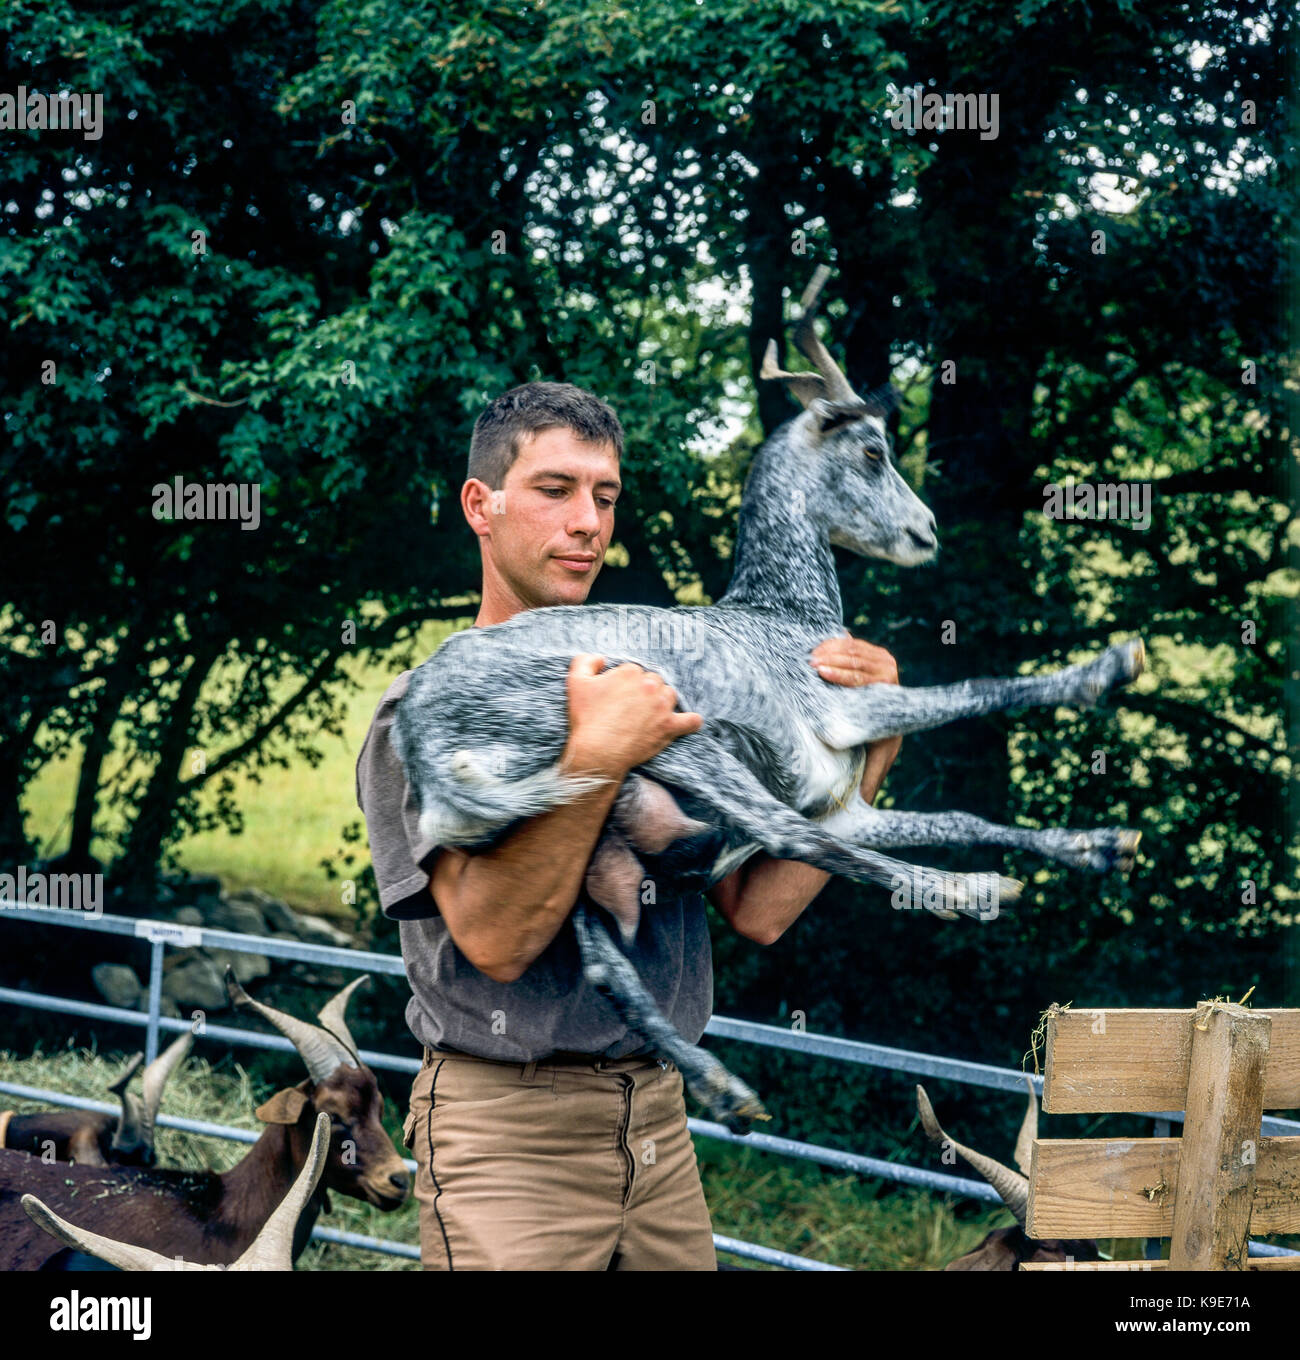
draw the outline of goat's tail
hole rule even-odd
[[[506,756],[518,756],[518,748],[489,746],[477,749],[464,748],[444,753],[432,761],[432,778],[427,782],[421,779],[419,831],[425,839],[441,845],[473,846],[490,840],[508,824],[545,813],[605,786],[609,781],[602,777],[571,774],[562,770],[559,762],[522,777],[512,777]]]

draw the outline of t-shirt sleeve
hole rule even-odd
[[[399,676],[380,702],[360,752],[356,768],[356,799],[366,821],[372,862],[384,916],[399,920],[425,919],[440,914],[429,888],[430,873],[439,845],[421,837],[418,826],[419,810],[391,737],[397,702],[404,694],[410,671]]]

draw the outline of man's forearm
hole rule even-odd
[[[572,910],[602,828],[622,782],[611,777],[606,785],[544,814],[529,818],[492,850],[469,857],[458,889],[457,944],[492,976],[519,977],[549,945]],[[562,765],[570,773],[596,773],[577,752],[567,747]]]
[[[785,932],[822,890],[831,875],[810,865],[798,861],[778,860],[760,852],[728,878],[714,887],[711,894],[715,903],[735,930],[761,944],[771,944]],[[867,753],[860,789],[863,801],[872,803],[899,750],[902,738],[887,738],[872,744]]]

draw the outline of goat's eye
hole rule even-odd
[[[869,444],[863,446],[864,454],[869,461],[876,462],[881,461],[884,451],[880,447]]]

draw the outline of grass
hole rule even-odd
[[[271,767],[259,772],[256,781],[246,772],[232,770],[232,800],[241,810],[247,830],[240,835],[221,828],[190,835],[178,847],[179,860],[188,871],[218,874],[229,889],[258,886],[303,911],[351,919],[352,909],[341,902],[340,882],[328,880],[319,862],[344,850],[342,827],[362,817],[355,798],[355,762],[379,700],[400,671],[397,666],[344,658],[339,667],[362,687],[348,696],[342,736],[322,733],[315,739],[323,758],[315,768],[304,759],[291,756],[288,768]],[[81,754],[80,744],[73,744],[64,759],[47,764],[27,788],[23,801],[29,833],[47,856],[66,849]],[[105,761],[104,778],[147,774],[148,767],[115,740],[113,752]],[[419,631],[415,653],[422,661],[456,625],[435,620]],[[204,702],[219,703],[234,677],[215,670],[204,688]],[[125,820],[117,810],[101,805],[98,830],[119,833]],[[270,688],[273,699],[284,699],[296,689],[295,681]],[[113,847],[101,836],[91,846],[103,858],[112,858]],[[207,810],[215,805],[215,793],[209,789],[200,805]],[[221,752],[208,751],[211,760]]]
[[[1008,1212],[983,1208],[973,1213],[958,1212],[950,1199],[907,1190],[883,1190],[879,1183],[703,1139],[696,1142],[702,1180],[716,1233],[860,1270],[934,1270],[976,1245],[990,1228],[1012,1222]],[[226,1058],[215,1065],[193,1055],[168,1085],[163,1114],[213,1121],[260,1133],[261,1127],[251,1111],[274,1090],[243,1066]],[[107,1087],[123,1069],[122,1056],[70,1048],[23,1057],[0,1049],[0,1080],[107,1100]],[[418,1245],[418,1210],[413,1198],[399,1211],[387,1213],[334,1193],[331,1214],[322,1217],[321,1226]],[[226,1171],[245,1155],[245,1145],[164,1128],[158,1133],[157,1152],[162,1166],[199,1170]],[[332,1244],[312,1243],[299,1261],[300,1270],[415,1270],[417,1262]],[[0,1097],[0,1107],[27,1113],[44,1107],[43,1102]],[[391,1102],[385,1122],[396,1141],[401,1135]]]
[[[776,1157],[751,1149],[700,1139],[695,1142],[703,1187],[716,1233],[860,1271],[934,1271],[975,1247],[990,1229],[1014,1222],[1008,1211],[945,1195],[932,1195]],[[258,1133],[263,1127],[251,1113],[275,1088],[230,1058],[212,1064],[193,1054],[167,1087],[163,1114],[204,1119]],[[23,1057],[0,1049],[0,1080],[110,1101],[106,1088],[123,1069],[124,1056],[70,1048]],[[331,1212],[320,1219],[321,1226],[418,1246],[418,1209],[414,1199],[392,1214],[334,1193]],[[160,1166],[225,1172],[246,1154],[244,1145],[161,1127],[156,1144]],[[299,1260],[299,1270],[419,1270],[418,1262],[328,1243],[312,1243]],[[1118,1260],[1142,1255],[1139,1240],[1103,1241],[1102,1249]],[[28,1113],[45,1107],[43,1102],[0,1097],[0,1107]],[[384,1123],[397,1144],[400,1140],[400,1112],[389,1102]],[[1300,1237],[1269,1239],[1300,1248]]]

